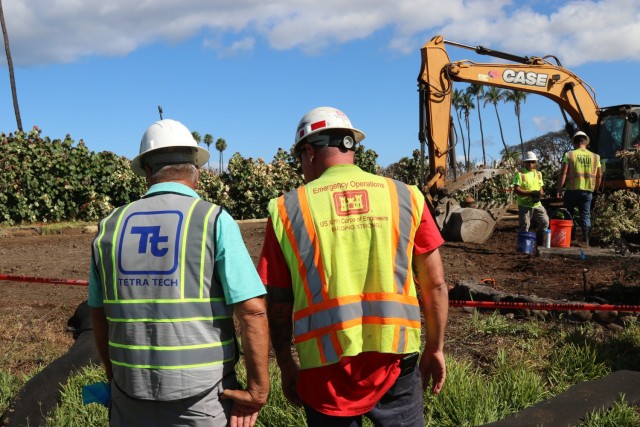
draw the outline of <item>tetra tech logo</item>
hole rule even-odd
[[[119,241],[118,250],[119,270],[124,274],[153,275],[171,274],[175,272],[178,266],[179,237],[183,216],[180,211],[157,211],[155,212],[144,212],[134,213],[126,218]],[[123,257],[123,248],[128,248],[126,253]],[[140,269],[142,265],[145,269]]]

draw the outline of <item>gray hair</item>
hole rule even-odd
[[[151,181],[155,183],[182,180],[196,184],[199,176],[198,169],[194,164],[188,163],[181,163],[179,164],[154,164],[152,167]]]

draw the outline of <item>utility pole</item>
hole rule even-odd
[[[158,110],[160,118],[161,121],[163,118],[163,111],[161,106],[159,104],[158,106]]]
[[[22,132],[22,125],[20,113],[18,104],[17,93],[14,75],[14,71],[12,59],[10,51],[8,34],[7,29],[5,23],[4,14],[1,0],[0,1],[0,23],[3,35],[8,68],[10,77],[10,81],[13,99],[14,109],[17,125],[18,130]]]

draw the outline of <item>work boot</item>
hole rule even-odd
[[[583,242],[585,247],[588,247],[589,245],[589,239],[590,229],[588,228],[583,228],[582,231]]]

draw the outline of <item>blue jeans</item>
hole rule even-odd
[[[422,382],[419,370],[417,366],[411,372],[399,377],[394,384],[373,408],[364,415],[371,420],[376,427],[424,427],[424,408]],[[362,427],[362,415],[345,417],[325,415],[304,404],[308,427]]]
[[[564,194],[563,204],[566,209],[573,214],[573,209],[577,206],[580,218],[578,222],[583,229],[590,229],[591,227],[590,213],[593,194],[591,191],[579,190],[566,190]]]

